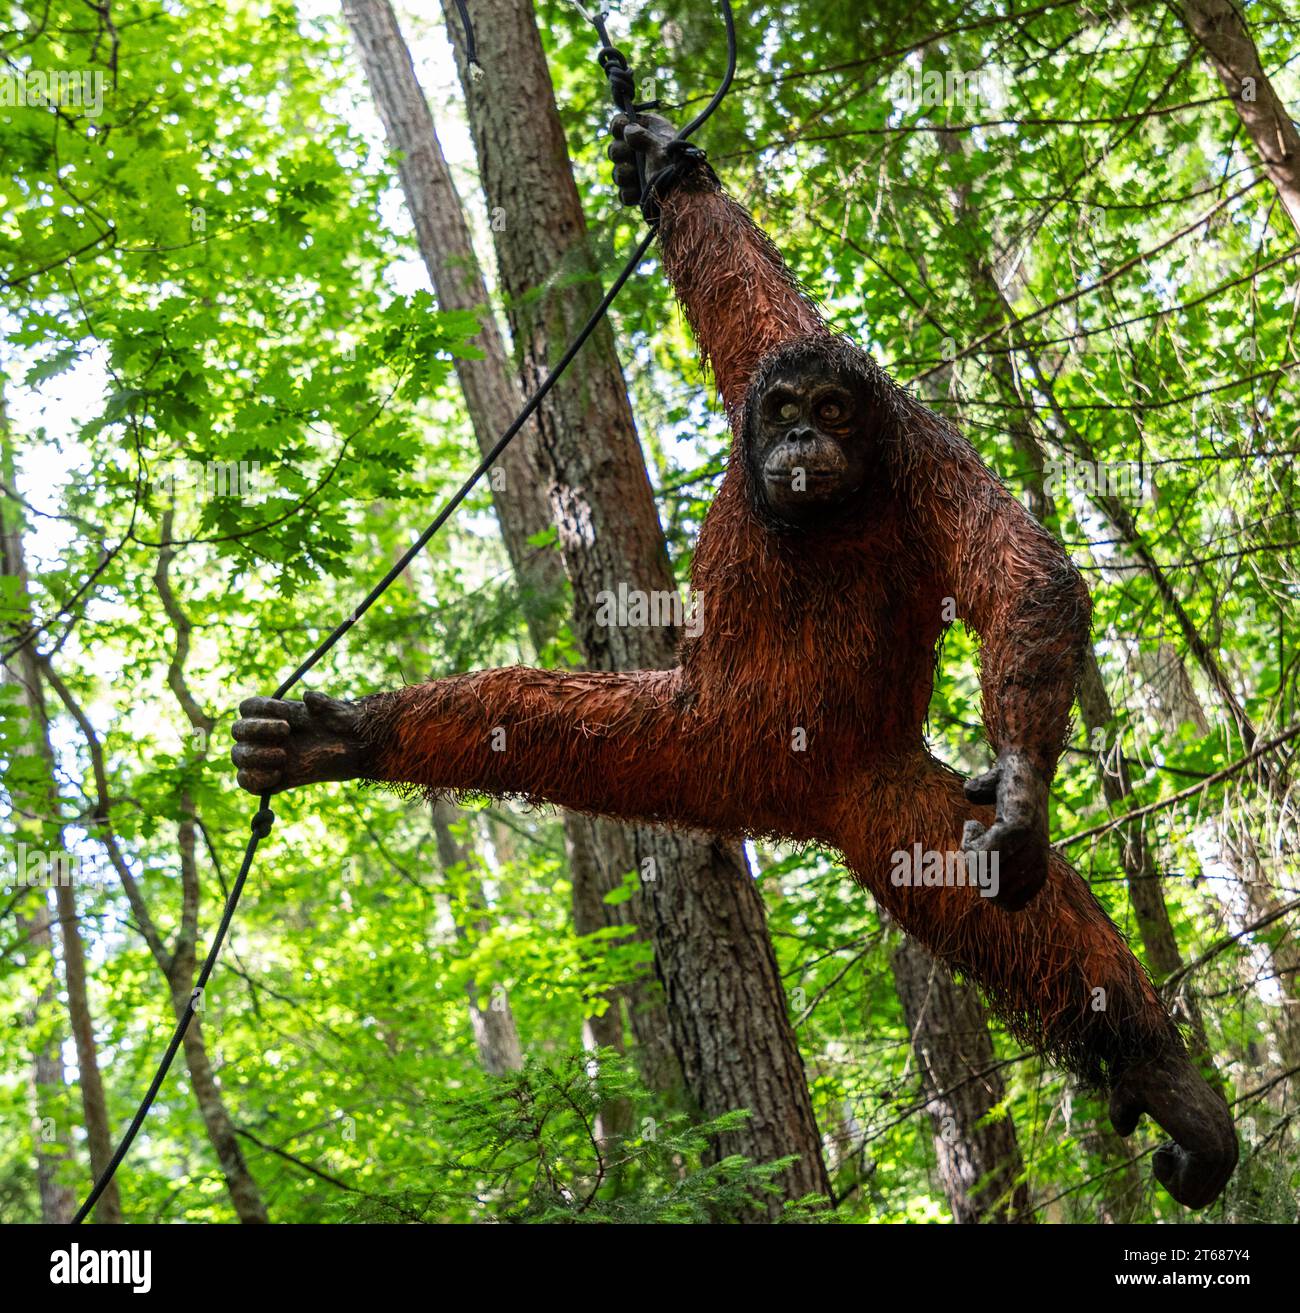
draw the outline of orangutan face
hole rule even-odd
[[[784,525],[814,527],[854,505],[867,477],[869,443],[864,431],[866,415],[855,389],[834,370],[805,367],[778,370],[768,381],[756,399],[749,439],[749,458],[756,492],[769,515]]]

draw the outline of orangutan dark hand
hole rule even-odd
[[[676,128],[667,120],[653,113],[637,113],[634,123],[627,115],[619,113],[612,121],[610,129],[614,139],[608,149],[608,155],[615,165],[613,176],[621,201],[627,205],[640,204],[641,191],[637,168],[637,154],[644,156],[647,182],[674,162],[669,148],[676,139]]]
[[[1173,1139],[1157,1148],[1153,1160],[1153,1173],[1169,1194],[1188,1209],[1205,1208],[1218,1197],[1238,1161],[1238,1147],[1230,1111],[1223,1097],[1204,1080],[1189,1058],[1181,1052],[1141,1061],[1127,1069],[1113,1084],[1108,1111],[1117,1135],[1129,1136],[1145,1112]]]
[[[357,704],[335,699],[317,692],[306,692],[302,702],[253,697],[240,703],[241,716],[231,730],[237,745],[231,750],[239,785],[253,794],[276,793],[306,784],[358,778],[367,774],[367,754],[360,731],[364,713]]]
[[[965,782],[964,791],[968,801],[996,805],[995,824],[987,828],[975,819],[965,822],[961,847],[964,851],[998,853],[998,891],[991,900],[1007,910],[1020,911],[1032,900],[1047,879],[1050,844],[1048,825],[1048,785],[1026,754],[1016,749],[1003,750],[994,769]]]

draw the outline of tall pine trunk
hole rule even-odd
[[[475,982],[471,980],[467,986],[470,1017],[481,1066],[489,1075],[498,1076],[523,1069],[523,1053],[514,1016],[507,997],[495,991],[485,1007]],[[464,816],[449,801],[437,800],[430,807],[439,861],[445,873],[461,866],[469,878],[469,899],[479,910],[486,905],[481,886],[471,867],[471,854],[456,836],[452,827]],[[465,939],[466,931],[457,917],[456,936]],[[487,923],[483,920],[479,930],[487,930]]]
[[[958,985],[922,946],[908,936],[891,956],[896,990],[903,1008],[912,1048],[927,1099],[939,1176],[956,1223],[1031,1222],[1029,1191],[1024,1182],[1024,1166],[1013,1121],[1007,1111],[991,1121],[988,1115],[1006,1099],[1006,1088],[998,1067],[982,1004],[972,989]]]
[[[78,1082],[92,1178],[97,1179],[107,1167],[113,1150],[105,1092],[100,1072],[75,892],[72,884],[55,879],[55,899],[70,1023],[78,1065]],[[34,738],[19,751],[36,754],[42,764],[43,788],[29,800],[29,811],[42,818],[38,847],[45,848],[48,840],[61,855],[65,842],[60,813],[55,757],[51,738],[34,640],[18,649],[3,675],[19,687]],[[32,622],[23,539],[23,525],[18,500],[7,497],[0,499],[0,574],[14,581],[16,596],[15,631]],[[46,1160],[56,1155],[47,1155],[37,1141],[38,1175],[44,1221],[71,1221],[70,1193],[55,1183]],[[64,1083],[56,1045],[52,1052],[35,1055],[35,1084],[38,1097],[48,1085]],[[107,1224],[123,1222],[117,1184],[111,1181],[96,1204],[95,1221]],[[0,411],[0,469],[6,487],[16,487],[12,446],[4,416]],[[54,961],[47,903],[30,926],[33,944],[45,947]],[[53,986],[43,992],[40,1006],[54,1005]]]
[[[1238,118],[1254,145],[1286,211],[1296,229],[1300,234],[1300,131],[1263,70],[1257,48],[1238,6],[1231,0],[1182,0],[1181,10],[1186,25],[1231,99]]]
[[[482,320],[476,343],[483,352],[482,359],[457,359],[456,370],[480,450],[488,452],[524,403],[518,375],[511,369],[459,196],[408,48],[389,0],[344,0],[344,10],[391,148],[399,155],[399,176],[423,260],[441,308],[476,311]],[[565,586],[564,561],[554,549],[530,546],[530,540],[552,527],[550,505],[536,450],[536,423],[530,421],[503,454],[490,476],[493,499],[508,556],[524,596],[524,612],[535,650],[541,651],[556,632],[554,600]],[[627,908],[607,905],[603,898],[633,868],[634,856],[625,832],[616,824],[565,814],[564,822],[572,888],[574,932],[583,936],[627,921]],[[668,1091],[681,1081],[669,1051],[666,1014],[649,988],[625,989],[642,1073],[653,1088]],[[591,1047],[623,1048],[623,1029],[618,996],[604,1012],[585,1019],[584,1036]]]
[[[745,1127],[722,1137],[718,1149],[763,1161],[791,1153],[799,1159],[781,1182],[785,1198],[830,1192],[804,1072],[766,925],[765,912],[741,848],[680,832],[637,827],[632,843],[644,890],[638,915],[648,925],[667,999],[672,1042],[687,1089],[704,1116],[744,1107],[753,1113]],[[501,283],[526,390],[541,380],[598,300],[596,271],[544,53],[529,0],[495,0],[475,7],[481,81],[469,77],[455,6],[445,4],[489,209],[500,221],[492,224]],[[566,569],[573,588],[578,641],[591,668],[610,670],[665,668],[674,663],[674,638],[666,628],[600,626],[598,595],[625,587],[653,594],[675,587],[610,328],[602,324],[540,411],[539,437]]]

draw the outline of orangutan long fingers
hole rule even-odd
[[[991,828],[987,828],[977,821],[969,820],[964,825],[962,846],[965,851],[999,852],[1005,861],[1018,857],[1029,849],[1039,838],[1037,831],[1019,822],[999,819]]]
[[[282,772],[261,770],[238,770],[236,778],[239,786],[249,792],[256,794],[270,793],[278,791],[282,783]]]
[[[643,152],[649,149],[653,142],[652,134],[640,124],[630,123],[626,125],[621,139],[635,151]]]
[[[997,787],[1000,775],[999,769],[995,767],[984,773],[965,781],[963,788],[965,796],[970,802],[983,805],[991,805],[997,801]]]
[[[288,739],[293,729],[286,720],[265,718],[241,718],[234,723],[231,730],[232,737],[238,742],[255,743],[281,742]]]
[[[1132,1134],[1145,1110],[1145,1106],[1141,1097],[1121,1084],[1112,1091],[1108,1106],[1109,1117],[1113,1128],[1118,1136],[1125,1138]]]
[[[258,696],[245,699],[239,706],[240,716],[245,719],[262,719],[286,721],[293,727],[299,729],[308,727],[310,718],[304,703]]]
[[[304,703],[316,728],[321,727],[346,739],[355,738],[361,717],[361,713],[355,704],[317,691],[306,691],[304,695]]]
[[[988,832],[986,827],[981,823],[973,819],[969,819],[964,823],[961,847],[963,851],[977,851],[977,841]]]
[[[288,756],[283,748],[269,745],[241,743],[235,746],[231,754],[232,761],[239,769],[281,772],[288,764]]]

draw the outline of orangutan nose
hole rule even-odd
[[[811,427],[805,425],[788,430],[784,441],[791,446],[812,446],[817,440],[817,434]]]

